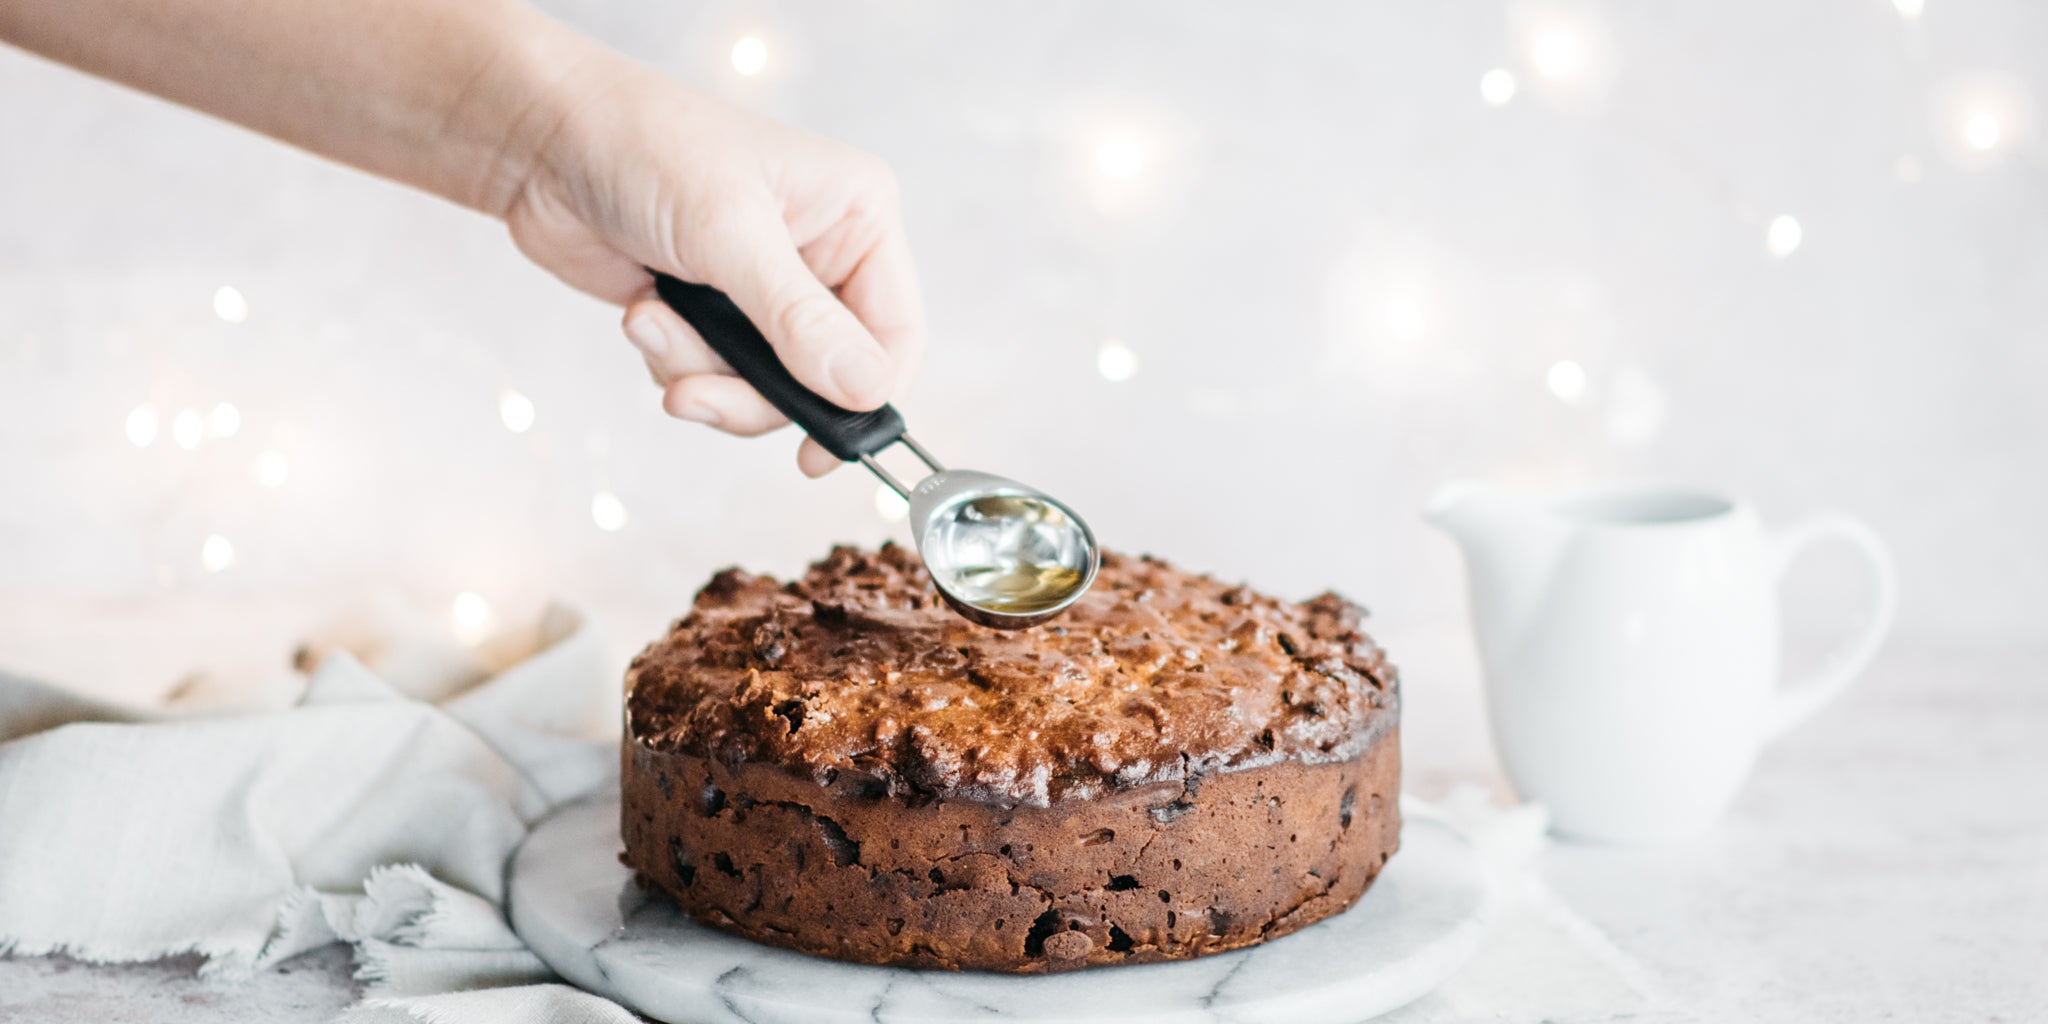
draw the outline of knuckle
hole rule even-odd
[[[807,347],[822,334],[830,329],[839,316],[837,302],[821,289],[806,288],[776,305],[775,324],[780,338]]]
[[[722,240],[731,238],[743,232],[750,215],[748,205],[737,198],[724,195],[711,195],[702,198],[684,211],[680,233],[683,246],[698,247],[715,246]]]

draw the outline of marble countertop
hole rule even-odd
[[[1549,887],[1640,966],[1659,996],[1659,1021],[2021,1021],[2048,1015],[2048,685],[2048,640],[1940,643],[1899,640],[1848,698],[1766,752],[1732,816],[1710,837],[1648,849],[1553,845],[1538,865]],[[147,965],[99,968],[56,959],[0,959],[0,1018],[26,1022],[212,1021],[325,1022],[354,998],[346,953],[332,948],[301,958],[241,989],[196,981],[191,957]],[[1410,776],[1425,791],[1459,781],[1460,769],[1410,755],[1424,766]],[[1465,719],[1471,708],[1436,708],[1417,700],[1416,714]]]

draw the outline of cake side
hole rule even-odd
[[[1388,729],[1353,760],[1318,764],[1278,763],[1169,783],[1152,783],[1050,807],[891,796],[846,781],[827,786],[770,765],[726,763],[630,741],[625,748],[622,822],[626,856],[644,884],[665,893],[698,920],[764,943],[853,962],[1030,973],[1194,957],[1241,947],[1286,934],[1345,909],[1358,899],[1398,847],[1399,732]]]

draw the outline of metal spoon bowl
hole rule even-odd
[[[938,591],[956,611],[976,622],[998,628],[1024,628],[1050,619],[1074,604],[1091,585],[1100,565],[1099,550],[1091,530],[1070,508],[1050,496],[1006,478],[971,470],[941,470],[921,481],[908,496],[916,544]]]
[[[796,381],[759,332],[723,292],[655,273],[656,290],[739,375],[838,459],[860,462],[909,502],[914,541],[941,596],[965,618],[995,628],[1024,628],[1050,619],[1074,604],[1091,585],[1099,567],[1099,550],[1093,533],[1071,508],[1040,491],[1002,477],[973,470],[948,470],[908,434],[903,419],[892,406],[858,413],[833,405]],[[875,461],[875,454],[899,441],[928,466],[932,473],[909,488]]]

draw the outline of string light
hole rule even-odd
[[[1556,362],[1549,369],[1546,376],[1547,385],[1551,393],[1558,399],[1568,405],[1577,405],[1584,396],[1587,383],[1587,374],[1583,367],[1575,361],[1567,359]]]
[[[1924,6],[1924,0],[1893,0],[1894,7],[1902,18],[1909,21],[1917,19],[1922,13]]]
[[[1480,94],[1486,104],[1495,107],[1503,106],[1513,98],[1517,89],[1517,83],[1512,73],[1504,68],[1496,68],[1485,72],[1480,81]]]
[[[1576,75],[1584,66],[1586,58],[1586,45],[1580,33],[1572,27],[1560,25],[1544,29],[1535,36],[1530,47],[1530,61],[1539,75],[1552,80],[1564,80]]]
[[[217,438],[233,437],[240,429],[241,417],[237,407],[229,403],[222,402],[215,405],[208,415],[207,424],[210,433]]]
[[[140,448],[147,448],[155,439],[159,430],[158,416],[152,406],[143,403],[131,410],[126,418],[125,425],[126,434],[131,443]]]
[[[499,410],[503,424],[507,430],[515,434],[523,434],[533,426],[536,414],[535,406],[531,400],[517,390],[507,389],[499,395]]]
[[[231,542],[220,534],[211,534],[203,541],[200,552],[202,567],[209,573],[219,573],[230,567],[235,562],[235,550]]]
[[[229,323],[238,324],[246,322],[250,314],[250,307],[244,295],[237,289],[231,286],[222,286],[215,291],[212,302],[214,311],[219,319]]]
[[[627,511],[622,501],[611,491],[601,491],[594,495],[591,504],[591,513],[593,521],[600,530],[607,532],[619,532],[627,523]]]
[[[908,502],[892,488],[885,484],[878,484],[874,494],[874,507],[879,517],[886,522],[899,522],[907,519],[909,508]]]
[[[1112,338],[1104,341],[1099,347],[1097,355],[1097,370],[1104,379],[1113,382],[1122,382],[1130,380],[1138,370],[1138,355],[1120,340]]]
[[[1981,152],[1990,150],[1999,144],[2003,133],[2001,122],[1995,114],[1986,110],[1978,110],[1969,114],[1963,125],[1963,139],[1973,149]]]
[[[1421,338],[1425,330],[1425,318],[1420,302],[1411,295],[1397,295],[1387,301],[1382,310],[1382,317],[1386,327],[1395,339],[1404,343],[1414,343]]]
[[[1894,173],[1899,180],[1906,183],[1915,183],[1921,180],[1924,174],[1924,169],[1919,159],[1911,154],[1899,156],[1894,165]]]
[[[460,642],[475,645],[487,636],[493,617],[493,610],[484,597],[472,590],[457,594],[451,605],[451,617],[455,634]]]
[[[1766,240],[1767,250],[1772,256],[1783,259],[1799,248],[1803,238],[1803,231],[1798,221],[1789,215],[1780,215],[1772,219],[1767,229]]]
[[[203,439],[205,426],[203,419],[197,411],[187,409],[179,412],[173,420],[171,433],[174,443],[179,447],[189,451],[197,448]]]
[[[287,457],[275,449],[262,452],[255,461],[255,477],[265,488],[275,489],[280,487],[288,480],[290,467]]]
[[[766,67],[768,60],[768,51],[765,42],[757,36],[747,35],[736,40],[731,50],[730,59],[733,70],[741,76],[750,77],[759,75]]]
[[[1105,177],[1116,180],[1132,180],[1144,172],[1146,161],[1145,148],[1139,140],[1129,135],[1117,134],[1103,139],[1096,148],[1096,164],[1099,171]]]

